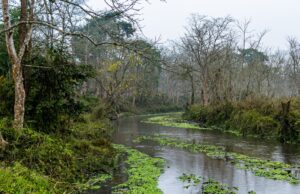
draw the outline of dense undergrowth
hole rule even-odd
[[[279,100],[257,99],[255,100],[249,100],[233,103],[229,102],[220,104],[206,106],[200,105],[193,105],[187,109],[183,116],[184,119],[194,121],[200,123],[200,126],[207,127],[215,127],[226,132],[227,130],[243,136],[255,136],[261,138],[279,139],[281,142],[290,143],[299,142],[300,124],[300,99],[293,99],[289,101]]]
[[[159,194],[163,192],[157,187],[158,179],[163,169],[165,163],[164,160],[157,158],[153,158],[134,149],[128,148],[124,146],[120,145],[113,145],[120,153],[127,153],[127,158],[126,163],[128,166],[127,174],[128,172],[128,179],[126,182],[115,187],[114,192],[115,193],[142,194],[140,193],[147,194]]]
[[[97,121],[91,121],[90,116],[81,117],[81,122],[74,123],[67,134],[46,134],[42,132],[38,132],[32,129],[26,128],[20,131],[17,131],[11,128],[8,120],[1,119],[0,131],[3,137],[8,143],[5,147],[1,146],[0,157],[1,165],[0,169],[1,173],[0,177],[1,191],[7,193],[47,193],[46,190],[50,193],[73,193],[81,192],[86,189],[94,188],[98,188],[100,182],[109,178],[117,161],[117,154],[111,145],[110,138],[111,130],[107,122],[103,120]]]
[[[227,152],[223,147],[212,145],[196,143],[191,143],[179,140],[180,139],[157,136],[143,136],[136,139],[137,142],[150,140],[155,142],[163,146],[168,146],[176,148],[186,149],[186,150],[198,153],[204,153],[208,156],[213,158],[222,159],[229,161],[234,165],[241,169],[252,171],[256,176],[261,176],[270,179],[287,181],[293,184],[297,184],[300,183],[300,180],[293,175],[290,170],[293,168],[297,168],[296,166],[292,166],[281,162],[278,162],[251,157],[242,154],[231,152]]]

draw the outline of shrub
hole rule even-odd
[[[30,83],[26,86],[27,90],[25,120],[34,128],[47,133],[60,132],[64,132],[70,126],[72,119],[76,118],[87,109],[86,102],[79,98],[77,91],[79,86],[87,79],[94,75],[92,66],[76,64],[69,54],[55,49],[48,49],[44,55],[38,54],[33,57],[34,61],[27,61],[29,64],[39,66],[45,66],[45,68],[39,69],[34,68],[29,71],[25,67],[26,75],[25,83]]]
[[[188,108],[188,110],[184,113],[183,117],[188,120],[192,120],[202,123],[200,124],[205,124],[207,121],[207,116],[209,111],[208,110],[209,108],[205,106],[197,104],[195,104]]]
[[[207,124],[210,125],[221,125],[225,123],[229,118],[230,120],[231,115],[235,109],[235,108],[232,103],[223,103],[225,104],[221,104],[209,107],[208,109],[207,116]]]
[[[212,106],[205,106],[196,104],[188,108],[183,117],[188,120],[193,120],[199,122],[203,125],[215,125],[222,124],[227,120],[229,119],[231,115],[234,110],[234,106],[230,103],[223,103],[225,104],[221,104]]]
[[[277,137],[279,133],[279,130],[282,124],[280,114],[281,108],[280,104],[280,100],[274,101],[262,98],[253,100],[247,99],[236,103],[230,102],[223,103],[206,106],[201,105],[197,104],[193,105],[187,109],[183,116],[184,119],[196,121],[205,126],[208,127],[216,126],[224,130],[237,131],[245,136],[249,135],[253,135],[261,137]],[[293,135],[297,140],[300,130],[300,114],[296,108],[296,107],[300,106],[300,101],[294,98],[291,106],[293,110],[289,113],[288,122],[291,127],[291,131],[293,131]]]
[[[253,135],[257,135],[261,137],[264,137],[272,135],[275,136],[278,134],[279,125],[278,121],[274,120],[272,117],[268,116],[264,116],[255,110],[248,110],[250,111],[246,111],[236,112],[232,117],[228,124],[230,128],[237,129],[245,136],[249,134]]]

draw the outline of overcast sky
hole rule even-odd
[[[286,47],[287,45],[286,40],[288,36],[296,36],[300,41],[300,0],[167,0],[167,2],[162,2],[158,0],[149,0],[151,4],[145,3],[140,18],[144,20],[141,23],[143,27],[143,31],[146,36],[152,39],[160,37],[161,42],[168,40],[174,40],[181,36],[184,32],[184,27],[187,23],[187,18],[193,13],[217,17],[221,17],[229,15],[236,19],[243,20],[249,18],[253,21],[251,27],[258,32],[265,29],[270,30],[264,40],[264,46],[271,47]],[[104,1],[100,0],[89,0],[89,5],[94,9],[103,9],[104,5]]]

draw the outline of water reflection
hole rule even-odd
[[[192,173],[199,176],[212,178],[232,186],[240,187],[238,193],[244,194],[252,190],[259,194],[300,194],[300,186],[291,185],[285,182],[269,180],[261,177],[256,177],[250,172],[243,170],[239,170],[230,164],[222,160],[211,159],[203,154],[195,154],[180,150],[166,148],[158,146],[154,144],[135,144],[131,141],[141,135],[152,135],[157,133],[180,138],[184,140],[193,140],[196,142],[204,142],[216,145],[226,146],[228,150],[252,156],[295,164],[300,162],[300,152],[296,146],[290,145],[283,146],[277,143],[270,141],[264,142],[260,140],[249,139],[245,139],[212,131],[202,131],[181,129],[168,127],[163,127],[151,124],[139,123],[145,117],[131,117],[118,120],[115,124],[116,130],[114,137],[114,142],[124,144],[128,146],[134,146],[141,151],[153,156],[164,158],[168,162],[165,171],[159,179],[159,186],[165,194],[199,193],[199,188],[183,189],[184,184],[177,179],[183,173]]]

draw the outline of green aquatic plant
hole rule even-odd
[[[77,183],[76,186],[82,190],[96,190],[101,188],[101,184],[102,184],[112,179],[112,175],[108,174],[101,174],[103,175],[96,176],[92,178],[91,178],[85,183]]]
[[[202,192],[200,193],[205,194],[235,194],[235,192],[239,190],[237,187],[231,187],[226,184],[223,184],[215,180],[210,178],[206,180],[203,177],[199,176],[198,177],[194,174],[187,174],[183,173],[180,177],[178,177],[180,181],[184,182],[189,184],[183,187],[187,189],[192,186],[195,187],[200,185],[202,180],[202,183],[203,181],[201,188]],[[249,191],[248,194],[255,194],[255,192],[253,191]]]
[[[289,170],[293,168],[298,168],[285,163],[267,160],[257,158],[248,156],[242,154],[231,152],[227,152],[224,147],[212,145],[196,143],[192,143],[180,140],[175,138],[163,137],[157,135],[155,136],[143,136],[136,139],[137,142],[146,141],[152,141],[156,142],[160,145],[165,146],[169,146],[175,148],[179,148],[187,150],[192,152],[199,153],[204,153],[208,156],[214,158],[223,159],[230,162],[238,168],[248,170],[252,172],[257,176],[261,176],[269,179],[287,181],[293,184],[297,184],[300,183],[300,180],[295,177]]]
[[[198,124],[193,123],[189,123],[181,119],[179,114],[175,115],[171,115],[157,116],[149,118],[141,122],[153,124],[157,124],[163,126],[180,128],[191,129],[203,129],[205,128],[201,128]]]
[[[225,184],[221,184],[221,183],[213,179],[209,179],[203,183],[202,188],[202,194],[235,194],[238,189],[239,188],[233,187],[229,187],[229,186]]]
[[[189,184],[183,187],[187,189],[190,187],[193,186],[193,187],[197,186],[201,183],[202,177],[200,176],[198,177],[194,174],[189,174],[189,175],[184,173],[179,177],[178,177],[180,181],[185,182],[183,183],[187,183]]]
[[[128,148],[124,146],[120,145],[114,145],[114,148],[118,150],[121,153],[127,153],[127,158],[126,163],[128,166],[127,172],[128,174],[128,179],[126,182],[119,185],[114,188],[114,193],[119,193],[142,194],[140,193],[147,194],[160,194],[163,192],[157,187],[158,179],[162,172],[164,167],[165,161],[159,158],[153,158],[149,156],[134,149]]]

